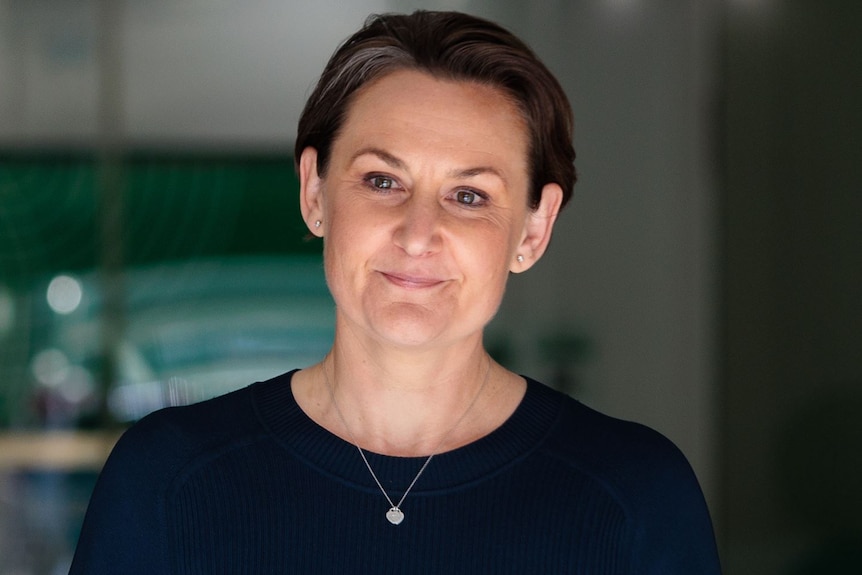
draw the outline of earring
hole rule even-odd
[[[518,254],[516,258],[516,259],[519,263],[523,263],[524,261],[524,256],[520,254]]]
[[[320,227],[322,223],[321,220],[316,220],[314,223],[314,227],[317,228],[319,228]]]

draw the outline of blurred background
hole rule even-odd
[[[525,38],[558,76],[575,107],[579,182],[546,258],[528,274],[513,277],[503,306],[487,334],[493,354],[515,370],[535,376],[610,414],[647,423],[671,437],[691,460],[710,503],[726,574],[862,573],[862,104],[862,2],[798,0],[561,0],[317,1],[265,0],[0,0],[0,575],[65,574],[95,477],[119,432],[151,410],[213,396],[320,359],[330,345],[333,310],[322,275],[319,242],[308,240],[298,210],[291,144],[302,105],[330,53],[373,12],[455,8],[494,19]]]

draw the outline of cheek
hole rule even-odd
[[[459,266],[464,272],[464,277],[469,281],[470,289],[485,294],[481,297],[494,299],[500,295],[505,289],[509,274],[509,270],[512,257],[512,243],[509,237],[498,234],[475,238],[469,243],[464,244],[457,257],[459,261]]]
[[[470,243],[473,247],[473,253],[478,252],[477,257],[482,259],[478,264],[486,268],[490,266],[501,267],[508,269],[510,261],[514,256],[523,235],[522,227],[516,226],[507,218],[502,218],[485,227],[482,232],[475,231]]]
[[[345,242],[345,232],[341,222],[337,222],[337,218],[331,218],[329,227],[324,238],[323,253],[325,275],[331,291],[336,295],[337,288],[343,286],[345,279],[345,274],[350,267],[348,263],[351,259],[351,246],[349,242]]]
[[[323,253],[324,257],[324,267],[328,283],[337,282],[343,282],[353,266],[351,263],[355,258],[352,250],[354,246],[350,243],[344,241],[343,234],[336,232],[327,237],[325,241]]]
[[[324,239],[324,266],[326,277],[331,289],[338,288],[357,287],[370,258],[374,252],[375,237],[366,226],[351,225],[351,222],[356,223],[357,217],[346,216],[339,218],[333,218],[331,227]]]

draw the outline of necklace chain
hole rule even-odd
[[[359,445],[337,403],[333,387],[330,382],[325,363],[322,367],[326,386],[337,415],[354,445],[357,449],[367,469],[390,506],[385,516],[394,526],[399,524],[404,520],[404,515],[400,508],[409,493],[444,443],[465,418],[477,402],[488,381],[492,363],[489,356],[488,364],[483,381],[467,408],[451,428],[445,434],[432,452],[427,458],[402,495],[399,501],[395,504],[383,486],[369,462],[364,451]]]

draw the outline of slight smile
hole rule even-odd
[[[397,286],[407,289],[422,289],[431,288],[445,283],[443,280],[433,277],[416,276],[405,274],[389,272],[380,272],[389,282]]]

